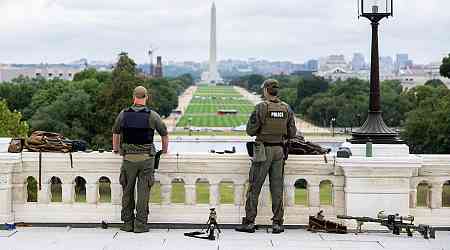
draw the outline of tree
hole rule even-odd
[[[180,83],[178,80],[172,81],[168,81],[165,79],[160,78],[156,79],[152,78],[144,82],[143,84],[150,92],[151,96],[149,105],[150,105],[152,109],[156,110],[161,116],[168,116],[172,111],[172,110],[176,108],[178,104],[178,100],[177,89]]]
[[[33,95],[45,84],[45,80],[41,79],[33,79],[21,77],[15,79],[10,82],[0,83],[0,99],[4,99],[8,105],[9,110],[16,110],[22,113],[25,120],[30,118],[26,109],[31,104]]]
[[[104,72],[93,69],[87,69],[74,76],[74,81],[66,81],[61,79],[47,80],[43,78],[35,79],[20,77],[8,83],[0,84],[0,99],[6,100],[0,108],[0,136],[26,135],[26,131],[22,132],[26,123],[21,121],[21,117],[30,124],[32,131],[36,129],[62,133],[67,137],[73,139],[82,139],[88,142],[93,149],[104,148],[111,148],[111,128],[115,118],[120,111],[132,104],[132,91],[136,86],[141,85],[147,87],[151,96],[150,107],[163,116],[169,115],[178,104],[178,96],[184,89],[193,84],[193,78],[188,74],[169,79],[162,78],[158,79],[146,79],[138,75],[134,61],[125,53],[121,53],[115,66],[113,72]],[[18,112],[12,112],[8,110],[18,110]]]
[[[443,82],[439,79],[431,79],[433,80],[428,80],[425,84],[425,86],[429,86],[437,88],[440,87],[448,88],[447,87],[444,82]]]
[[[105,83],[111,81],[112,75],[110,72],[104,71],[98,71],[94,68],[89,68],[75,74],[73,80],[74,81],[82,81],[88,79],[95,79],[99,82],[101,83]]]
[[[111,147],[111,128],[116,117],[122,109],[129,107],[132,103],[132,91],[137,85],[142,85],[148,89],[150,97],[150,101],[149,106],[162,116],[167,116],[178,106],[178,95],[188,86],[193,85],[193,78],[189,75],[185,75],[169,80],[164,78],[154,79],[147,79],[143,77],[138,77],[135,63],[126,53],[122,52],[119,56],[118,61],[113,70],[111,81],[102,83],[102,88],[96,97],[96,106],[95,119],[103,122],[97,123],[95,127],[95,135],[93,140],[93,144],[102,146],[107,148]]]
[[[445,77],[448,78],[450,78],[450,53],[448,57],[444,57],[442,61],[442,65],[440,67],[440,74]]]
[[[24,109],[24,113],[26,117],[31,118],[37,110],[41,107],[47,106],[53,102],[55,98],[66,91],[71,82],[62,80],[56,79],[54,80],[48,81],[42,84],[38,90],[32,95],[31,103]]]
[[[256,74],[251,74],[251,75],[240,77],[235,84],[245,88],[252,92],[260,92],[260,87],[263,82],[264,82],[265,78],[264,76]]]
[[[366,119],[369,100],[369,82],[357,79],[349,79],[344,81],[338,81],[333,84],[324,92],[319,92],[308,97],[304,97],[297,109],[306,119],[321,126],[328,126],[332,118],[336,118],[336,126],[345,127],[353,127],[363,125],[359,124]],[[413,106],[409,98],[404,92],[400,82],[398,81],[383,81],[381,85],[382,98],[381,99],[383,115],[385,122],[390,126],[401,126],[404,122],[406,113],[410,111]],[[310,90],[315,88],[305,88]]]
[[[111,146],[111,128],[118,113],[123,109],[131,105],[132,103],[132,92],[135,87],[142,84],[141,80],[137,78],[136,63],[129,57],[127,53],[123,52],[119,54],[118,61],[113,69],[111,81],[104,84],[102,89],[96,99],[97,104],[96,119],[103,121],[96,124],[96,135],[94,138],[94,144]]]
[[[259,93],[261,90],[261,84],[265,81],[265,77],[261,75],[253,74],[248,77],[248,83],[249,87],[252,91],[257,92]]]
[[[303,99],[318,93],[326,92],[328,90],[329,86],[329,82],[322,78],[318,77],[312,77],[314,78],[302,79],[297,83],[297,92],[296,90],[297,95],[296,106],[299,106]]]
[[[394,80],[387,81],[383,81],[381,84],[381,105],[383,118],[387,125],[393,127],[397,127],[401,126],[404,122],[406,113],[411,109],[405,109],[407,105],[402,98],[403,88],[400,81]]]
[[[31,126],[35,129],[47,131],[53,131],[61,133],[65,136],[72,139],[81,139],[90,142],[93,135],[93,131],[94,124],[98,123],[92,112],[92,102],[90,97],[83,89],[75,89],[74,85],[63,93],[55,98],[53,102],[39,108],[33,116],[31,120]]]
[[[102,92],[99,97],[99,108],[105,112],[109,114],[116,114],[122,109],[130,105],[131,103],[131,94],[134,88],[139,85],[139,80],[137,77],[136,63],[129,57],[127,53],[123,52],[119,54],[119,58],[117,64],[116,64],[112,73],[112,78],[111,82],[105,85]],[[110,119],[107,119],[112,121],[114,118]]]
[[[412,153],[423,154],[446,154],[450,153],[450,91],[446,91],[445,95],[435,93],[419,102],[419,107],[408,113],[402,136],[407,142]],[[435,91],[443,92],[441,90],[435,89]]]
[[[297,98],[297,89],[295,88],[281,88],[279,95],[282,101],[287,102],[285,103],[289,104],[294,110],[296,102]]]
[[[8,108],[7,104],[4,100],[0,100],[0,137],[26,137],[28,132],[28,126],[26,122],[21,120],[22,116],[20,112],[15,111],[11,112]]]

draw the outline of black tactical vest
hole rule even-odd
[[[154,130],[150,128],[149,122],[149,118],[151,110],[147,108],[137,111],[131,108],[128,109],[123,112],[123,117],[121,126],[123,143],[128,144],[142,145],[147,144],[153,144]]]

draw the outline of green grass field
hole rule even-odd
[[[254,109],[254,105],[244,98],[230,86],[200,86],[195,93],[183,117],[179,121],[177,125],[179,127],[186,127],[190,126],[199,127],[236,127],[247,123],[249,115]],[[220,110],[235,110],[239,113],[235,115],[225,115],[221,116],[216,113]]]
[[[442,199],[443,207],[450,207],[450,183],[448,184],[443,186],[443,195]]]
[[[222,110],[234,110],[238,111],[239,114],[245,114],[246,116],[254,110],[254,107],[250,105],[230,104],[193,104],[191,103],[188,107],[186,111],[185,115],[190,116],[190,115],[207,114],[209,115],[212,114],[216,115],[217,111]]]
[[[246,132],[244,131],[192,131],[190,134],[189,131],[176,131],[169,134],[172,136],[185,136],[189,135],[196,136],[239,136],[247,136]]]
[[[238,115],[234,116],[228,115],[229,116],[207,115],[201,115],[195,116],[197,115],[190,116],[184,115],[180,120],[177,125],[179,127],[186,127],[190,125],[196,127],[235,127],[246,124],[248,120],[248,115]],[[192,118],[191,122],[189,122],[189,118]]]
[[[333,204],[332,197],[332,187],[331,183],[322,183],[320,187],[320,204],[323,205],[331,205]],[[308,193],[306,188],[296,188],[295,193],[295,204],[300,205],[307,206],[308,202]]]
[[[211,86],[203,85],[198,87],[196,93],[193,95],[202,96],[213,96],[220,97],[224,96],[231,97],[240,97],[240,94],[234,90],[231,86]]]

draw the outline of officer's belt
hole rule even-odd
[[[279,146],[284,147],[284,144],[282,143],[268,143],[264,142],[264,144],[263,142],[264,146],[269,147]]]

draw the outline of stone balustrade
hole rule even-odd
[[[34,180],[39,180],[39,153],[25,152],[21,154],[0,154],[0,223],[10,221],[36,223],[97,223],[103,220],[110,222],[120,222],[121,197],[122,191],[119,181],[121,158],[109,152],[73,153],[73,168],[71,167],[69,154],[55,153],[42,153],[41,189],[37,193],[37,197],[30,197],[30,183]],[[250,162],[247,155],[240,154],[226,155],[204,154],[172,154],[164,156],[155,175],[155,180],[158,186],[160,201],[150,203],[150,222],[159,223],[205,223],[210,206],[217,209],[221,223],[240,223],[242,217],[245,213],[244,206]],[[309,216],[323,209],[326,217],[332,218],[339,214],[345,214],[349,205],[346,196],[346,177],[350,172],[342,167],[349,163],[336,160],[330,155],[327,160],[322,156],[290,156],[285,167],[285,224],[306,224]],[[450,185],[450,155],[420,155],[419,167],[415,168],[411,176],[405,177],[410,184],[408,205],[410,214],[416,216],[419,222],[437,225],[450,225],[450,211],[449,190],[446,185]],[[258,209],[257,223],[269,224],[272,214],[268,180],[263,186]],[[198,203],[197,194],[199,182],[208,184],[209,196],[209,203]],[[232,201],[222,203],[221,185],[225,183],[232,188]],[[173,202],[174,188],[182,188],[184,192],[182,203]],[[419,206],[417,197],[420,192],[422,200],[426,200],[424,207]],[[389,164],[384,161],[371,160],[372,164]],[[102,197],[101,189],[106,189],[107,197]],[[361,173],[370,177],[370,172]],[[426,189],[418,191],[420,185]],[[378,178],[391,178],[390,175]],[[324,200],[321,194],[330,199]],[[327,183],[331,189],[325,187]],[[423,199],[424,191],[427,195]]]

